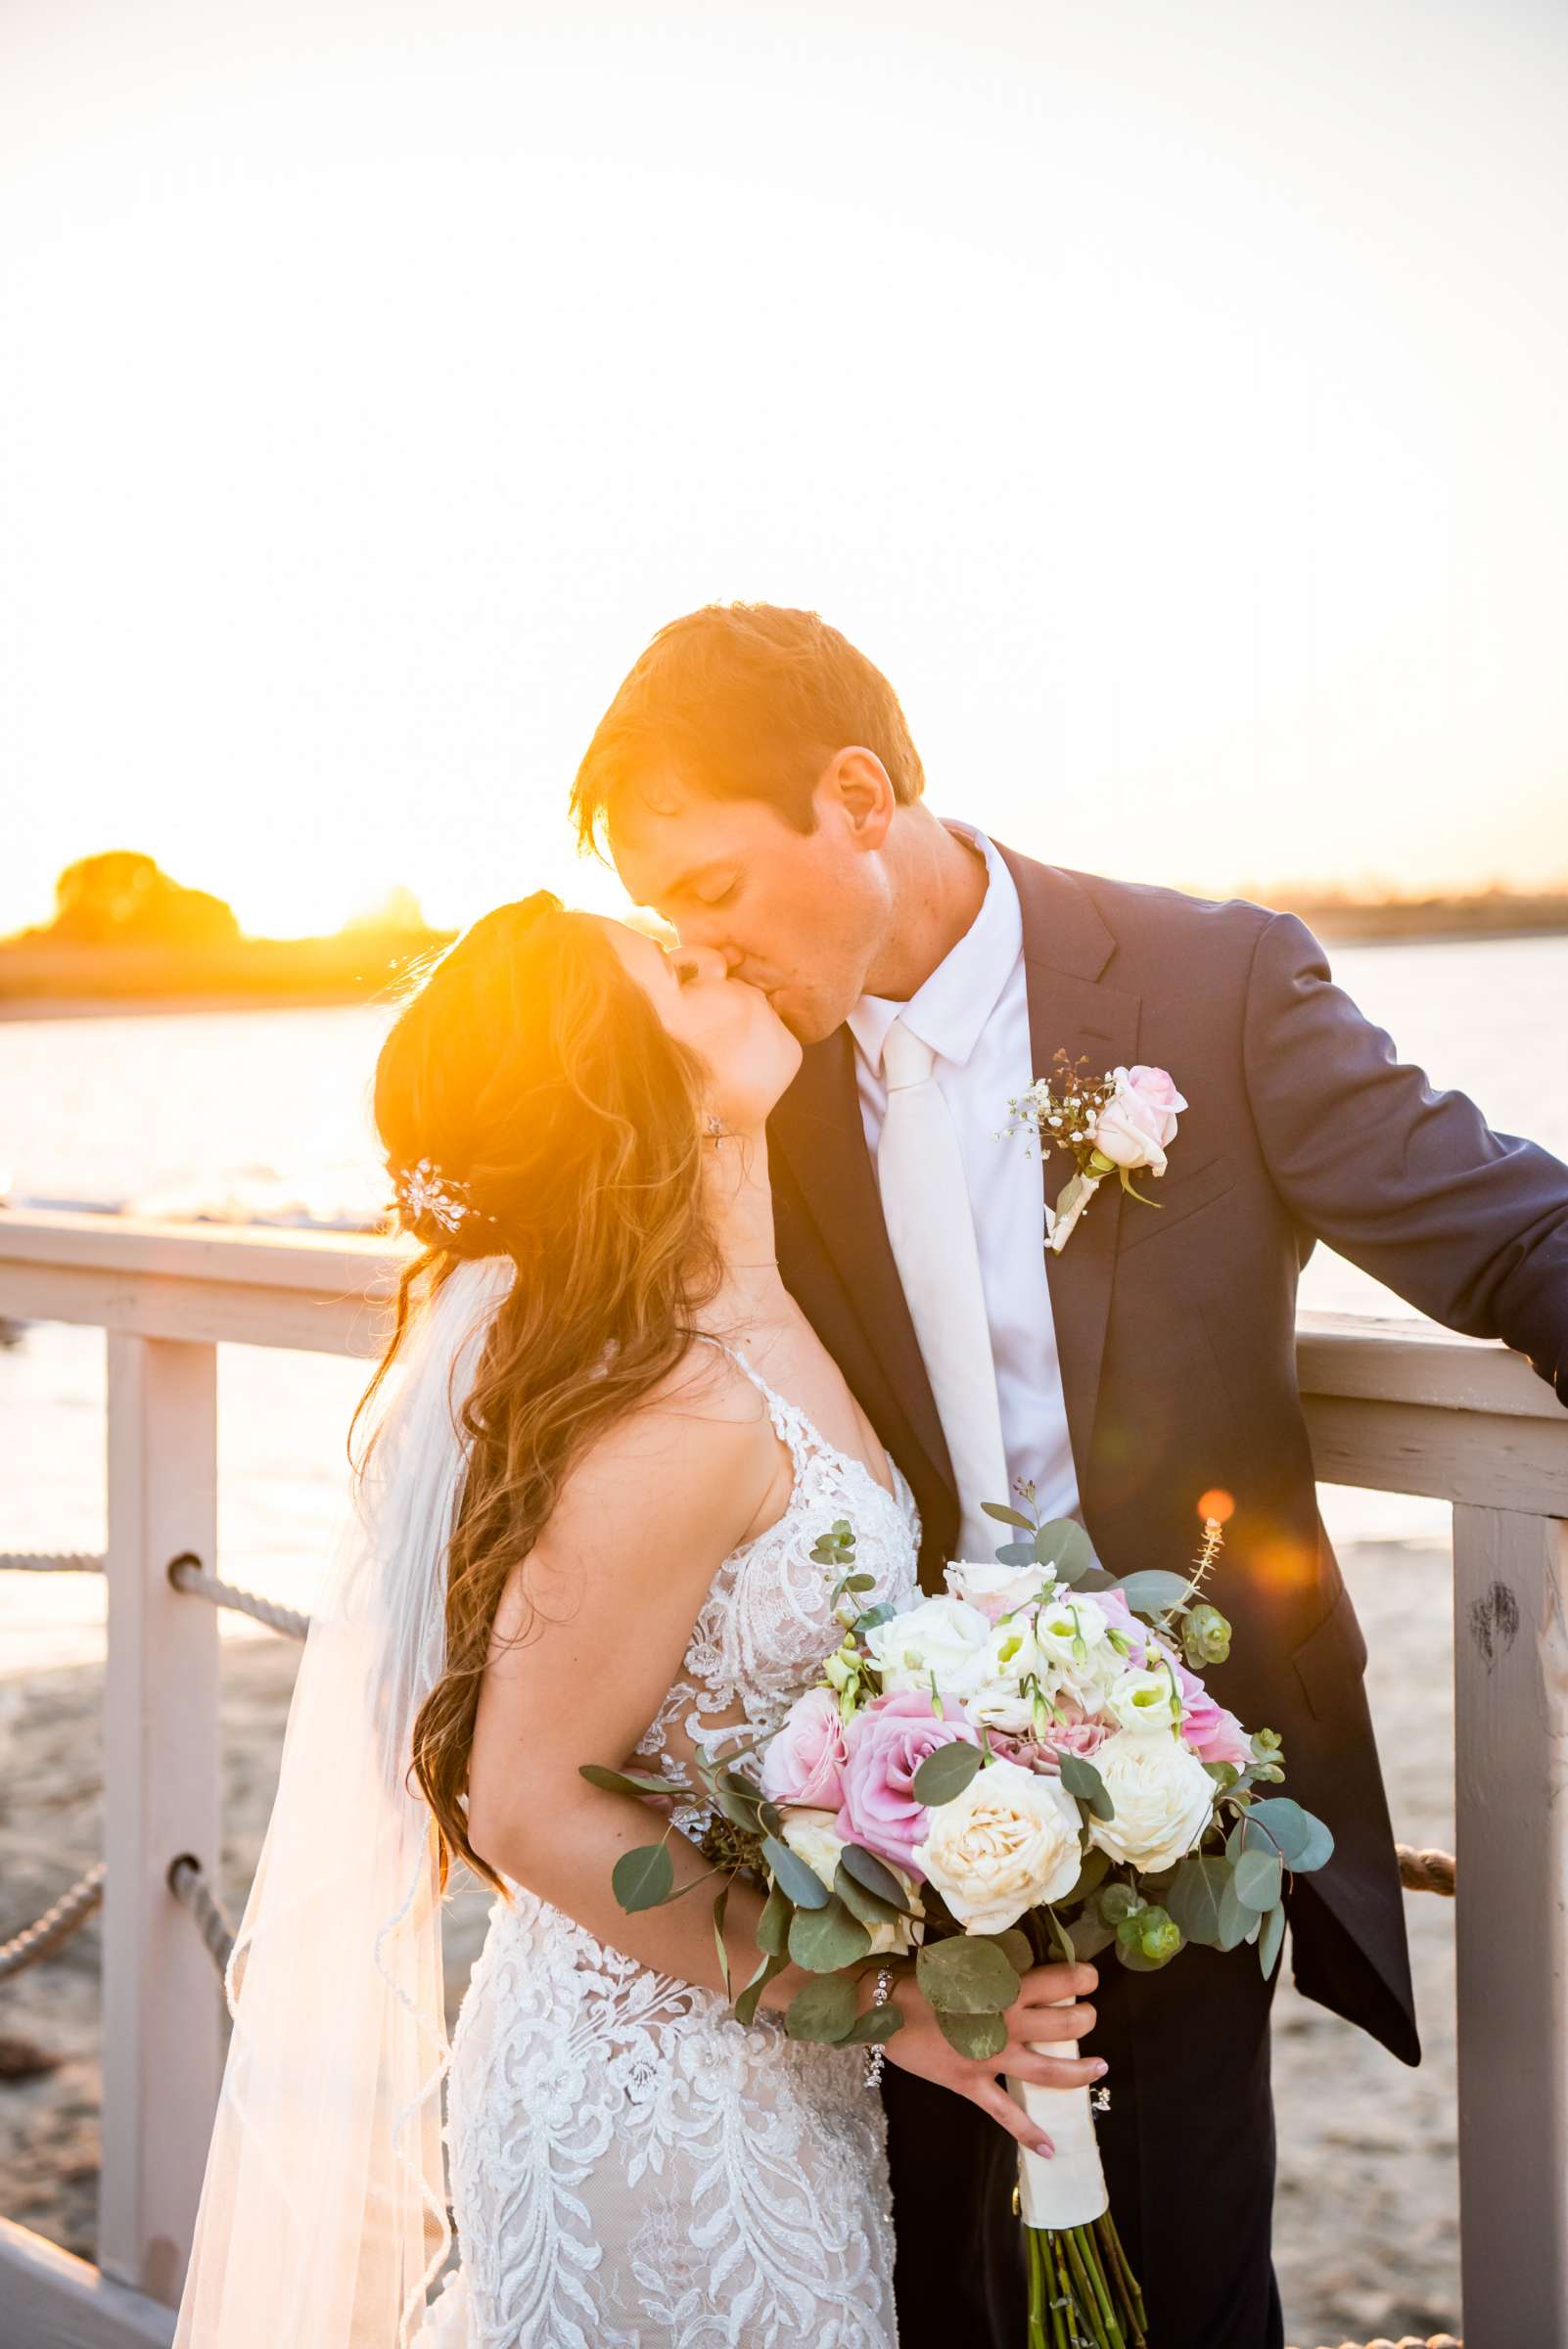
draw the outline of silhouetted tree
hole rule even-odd
[[[57,913],[47,935],[61,943],[204,945],[230,941],[239,935],[239,923],[229,904],[214,896],[177,884],[146,853],[116,850],[79,859],[62,872],[56,885]]]

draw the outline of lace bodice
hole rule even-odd
[[[681,1762],[668,1750],[670,1730],[676,1726],[709,1758],[740,1727],[766,1734],[776,1728],[792,1702],[819,1677],[822,1661],[842,1636],[829,1600],[840,1571],[813,1560],[811,1549],[837,1520],[849,1520],[855,1535],[854,1571],[873,1576],[873,1588],[861,1595],[867,1607],[886,1597],[901,1607],[919,1598],[914,1571],[919,1547],[919,1518],[908,1484],[890,1457],[891,1493],[863,1463],[827,1443],[802,1409],[772,1389],[739,1350],[723,1349],[763,1397],[775,1432],[791,1455],[795,1476],[787,1506],[774,1524],[728,1554],[716,1572],[685,1651],[682,1678],[671,1686],[635,1751],[676,1778]]]
[[[743,2027],[715,1991],[654,1972],[520,1886],[497,1906],[453,2036],[446,2131],[461,2261],[417,2349],[895,2349],[892,2219],[881,2098],[863,2086],[861,2051],[791,2041],[770,2012]],[[780,1519],[721,1561],[695,1624],[681,1670],[637,1749],[677,1774],[669,1740],[677,1727],[709,1752],[737,1724],[771,1730],[841,1635],[829,1600],[840,1570],[813,1561],[811,1547],[842,1517],[856,1532],[855,1567],[875,1580],[864,1603],[915,1597],[918,1523],[910,1488],[895,1469],[893,1490],[833,1446],[736,1353],[733,1359],[761,1392],[795,1472]]]

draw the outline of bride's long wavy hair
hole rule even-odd
[[[390,1031],[376,1067],[375,1118],[399,1202],[399,1221],[422,1244],[399,1279],[392,1334],[356,1415],[355,1428],[397,1358],[412,1318],[466,1258],[506,1254],[517,1266],[511,1290],[493,1317],[473,1388],[457,1407],[467,1450],[466,1475],[445,1564],[446,1667],[416,1717],[410,1765],[439,1829],[441,1883],[454,1852],[496,1891],[505,1887],[469,1842],[463,1800],[481,1683],[501,1593],[539,1539],[571,1467],[601,1429],[636,1405],[681,1359],[691,1343],[694,1313],[718,1291],[722,1263],[705,1216],[701,1162],[705,1066],[669,1035],[597,922],[543,892],[485,915],[434,965]]]

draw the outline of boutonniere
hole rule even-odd
[[[1166,1070],[1147,1066],[1117,1067],[1098,1079],[1088,1077],[1086,1056],[1073,1062],[1063,1047],[1054,1054],[1051,1077],[1037,1079],[1022,1096],[1009,1101],[1008,1134],[1024,1131],[1038,1135],[1043,1156],[1048,1149],[1061,1149],[1074,1159],[1075,1169],[1053,1207],[1047,1204],[1047,1247],[1059,1253],[1103,1179],[1116,1174],[1125,1191],[1145,1205],[1159,1206],[1133,1187],[1133,1174],[1163,1177],[1179,1114],[1189,1106]]]

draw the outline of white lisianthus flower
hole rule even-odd
[[[1088,1652],[1100,1646],[1106,1639],[1109,1621],[1090,1595],[1079,1596],[1068,1590],[1053,1595],[1034,1613],[1034,1635],[1042,1654],[1061,1667],[1082,1670],[1088,1660]]]
[[[1178,1723],[1173,1715],[1173,1678],[1165,1671],[1155,1672],[1132,1667],[1122,1672],[1106,1696],[1105,1708],[1123,1730],[1146,1733],[1176,1729]]]
[[[999,1621],[991,1632],[986,1651],[984,1683],[965,1699],[965,1709],[972,1721],[1010,1734],[1028,1734],[1034,1719],[1034,1696],[1023,1684],[1033,1676],[1040,1676],[1044,1668],[1027,1612]]]
[[[1053,1572],[1035,1563],[1022,1567],[954,1560],[944,1569],[948,1590],[955,1597],[979,1609],[993,1624],[1004,1615],[1031,1604],[1049,1593],[1054,1584]]]
[[[951,1595],[938,1595],[868,1630],[864,1638],[886,1693],[914,1689],[929,1690],[934,1677],[939,1691],[962,1700],[980,1687],[984,1679],[991,1626],[979,1609]]]
[[[1153,1871],[1172,1865],[1191,1850],[1211,1819],[1217,1785],[1191,1749],[1170,1728],[1160,1735],[1137,1729],[1120,1729],[1099,1747],[1092,1758],[1115,1811],[1112,1819],[1089,1819],[1090,1840],[1113,1860]]]
[[[961,1795],[929,1811],[926,1838],[912,1854],[961,1925],[978,1932],[1001,1932],[1032,1907],[1063,1898],[1077,1880],[1082,1860],[1079,1806],[1055,1776],[1038,1773],[1003,1759],[979,1770]]]
[[[792,1851],[811,1868],[827,1888],[832,1888],[839,1860],[847,1839],[838,1832],[835,1811],[803,1806],[783,1811],[783,1839]],[[915,1881],[895,1864],[884,1859],[883,1864],[898,1880],[913,1914],[881,1921],[866,1928],[871,1937],[870,1956],[885,1956],[905,1953],[924,1936],[923,1910]]]

